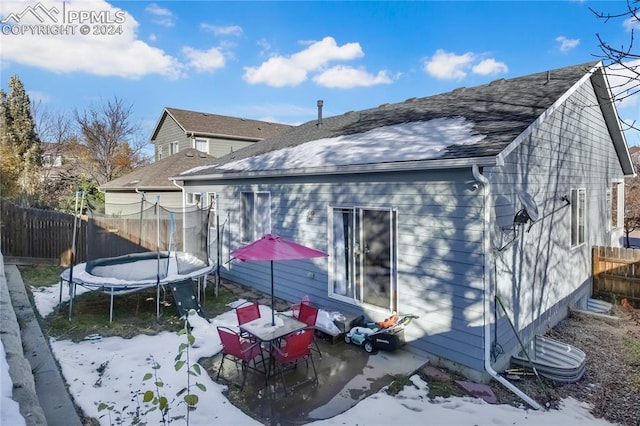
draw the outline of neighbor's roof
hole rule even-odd
[[[293,126],[289,125],[227,116],[187,110],[165,107],[160,119],[156,125],[151,137],[151,141],[155,141],[159,130],[162,124],[170,116],[182,129],[188,135],[193,134],[196,136],[214,136],[238,139],[261,140],[288,130]]]
[[[99,188],[102,190],[132,190],[136,189],[143,190],[174,190],[178,191],[181,189],[172,184],[169,178],[191,168],[211,164],[215,158],[193,148],[189,148],[150,164],[139,167],[127,174],[104,184]]]
[[[594,73],[602,73],[602,63],[595,61],[587,63],[506,80],[502,79],[482,86],[457,89],[451,92],[422,98],[412,98],[400,103],[382,105],[375,108],[323,119],[321,126],[314,120],[286,132],[217,159],[212,165],[191,170],[181,174],[186,180],[237,176],[278,175],[342,172],[368,172],[374,166],[379,170],[398,170],[403,168],[468,166],[472,162],[479,165],[495,165],[498,157],[541,116]],[[625,151],[624,136],[616,144],[618,149]],[[610,119],[618,119],[613,109],[608,115]],[[603,79],[597,81],[606,86]]]

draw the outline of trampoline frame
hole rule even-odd
[[[205,281],[208,274],[212,273],[214,266],[210,259],[207,265],[201,261],[185,273],[180,274],[177,270],[177,257],[190,255],[180,252],[143,252],[114,257],[97,259],[76,265],[64,271],[60,276],[59,308],[62,304],[63,286],[66,282],[69,286],[69,320],[71,319],[74,299],[76,295],[76,289],[78,285],[82,286],[88,289],[100,291],[110,295],[109,323],[113,321],[114,296],[132,293],[156,286],[156,319],[160,318],[160,287],[169,284],[190,279],[198,281],[198,294],[200,294],[201,278]],[[101,267],[128,265],[129,268],[133,268],[135,264],[153,260],[157,261],[156,274],[150,274],[144,279],[131,280],[119,278],[113,274],[113,270],[107,275],[93,275],[91,272]],[[167,261],[167,270],[161,273],[160,260]]]

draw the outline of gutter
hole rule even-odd
[[[483,188],[484,204],[484,241],[483,243],[485,256],[484,257],[484,305],[483,311],[484,341],[484,368],[487,373],[520,398],[536,410],[540,410],[541,406],[534,400],[519,389],[495,371],[491,365],[490,359],[491,335],[491,324],[489,320],[489,316],[491,311],[491,279],[492,263],[493,252],[491,248],[490,235],[491,212],[490,187],[488,179],[482,173],[478,165],[474,164],[472,167],[472,172],[475,179],[482,184]]]
[[[265,170],[257,170],[249,171],[229,169],[223,169],[216,165],[194,168],[194,174],[182,174],[170,178],[193,181],[212,180],[247,179],[281,177],[314,176],[344,174],[359,174],[393,172],[419,171],[455,168],[465,168],[473,165],[484,166],[499,166],[503,164],[499,156],[488,156],[480,158],[476,157],[463,158],[409,161],[368,164],[359,164],[289,169]],[[213,169],[213,173],[203,173],[208,168]],[[233,160],[224,165],[232,164]]]

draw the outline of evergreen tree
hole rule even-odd
[[[40,186],[42,155],[41,142],[35,130],[35,124],[31,112],[31,103],[22,83],[16,74],[9,79],[9,92],[6,93],[0,89],[0,170],[2,171],[0,179],[0,188],[3,194],[12,198],[20,198],[21,203],[28,204],[37,198]]]

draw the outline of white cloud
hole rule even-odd
[[[508,72],[508,68],[506,64],[502,62],[499,62],[494,59],[486,59],[473,66],[472,70],[475,74],[486,75],[490,75]]]
[[[309,72],[318,70],[330,62],[337,60],[350,60],[362,57],[364,54],[359,43],[347,43],[342,46],[338,46],[334,38],[326,36],[323,40],[312,43],[305,49],[290,56],[273,56],[257,67],[245,67],[244,80],[251,84],[263,83],[273,87],[295,86],[306,80]]]
[[[466,70],[470,68],[475,56],[472,52],[468,52],[462,55],[447,52],[441,49],[437,49],[435,55],[425,62],[424,69],[428,74],[440,79],[453,79],[460,80],[467,76]]]
[[[155,16],[153,22],[159,25],[166,27],[172,27],[176,24],[174,23],[175,18],[172,12],[168,9],[161,7],[155,3],[150,3],[145,9],[146,12],[151,14]]]
[[[79,25],[71,32],[64,34],[33,34],[28,32],[14,35],[2,35],[2,57],[3,61],[36,67],[59,73],[81,72],[101,76],[111,76],[135,79],[151,74],[157,74],[171,78],[182,77],[183,67],[177,60],[160,49],[151,46],[137,38],[138,23],[130,14],[101,0],[70,0],[65,3],[65,11],[91,11],[107,15],[113,19],[119,15],[122,19],[120,24],[114,24],[113,29],[121,30],[121,34],[106,35],[90,33],[86,35],[80,34]],[[23,11],[31,3],[2,1],[0,5],[0,15],[5,16]],[[27,31],[27,24],[42,24],[33,16],[26,15],[15,27]],[[39,2],[46,8],[59,8],[60,2],[47,0]],[[47,28],[55,28],[54,24],[49,24]]]
[[[243,34],[243,31],[241,27],[236,25],[230,26],[218,26],[202,23],[200,25],[201,29],[212,33],[216,36],[239,36]]]
[[[392,82],[386,70],[381,71],[376,75],[372,75],[365,70],[346,66],[335,66],[322,72],[314,77],[312,80],[321,86],[333,88],[367,87],[382,84],[388,84]]]
[[[473,74],[486,75],[504,73],[508,73],[508,67],[504,62],[500,62],[492,58],[484,58],[486,55],[467,52],[461,55],[446,51],[442,49],[438,49],[434,55],[426,60],[423,68],[426,73],[436,78],[446,80],[461,80],[465,78],[470,70]]]
[[[211,72],[216,69],[224,67],[225,63],[225,58],[218,48],[215,47],[205,51],[195,49],[187,46],[182,48],[182,52],[188,60],[188,66],[194,68],[198,71],[206,71]]]
[[[563,36],[559,36],[554,40],[561,44],[559,48],[562,53],[567,52],[572,49],[578,46],[580,42],[580,39],[569,39]]]
[[[259,54],[260,56],[264,56],[268,53],[267,52],[271,50],[271,46],[269,42],[264,38],[259,39],[256,44],[261,48],[261,50]]]

